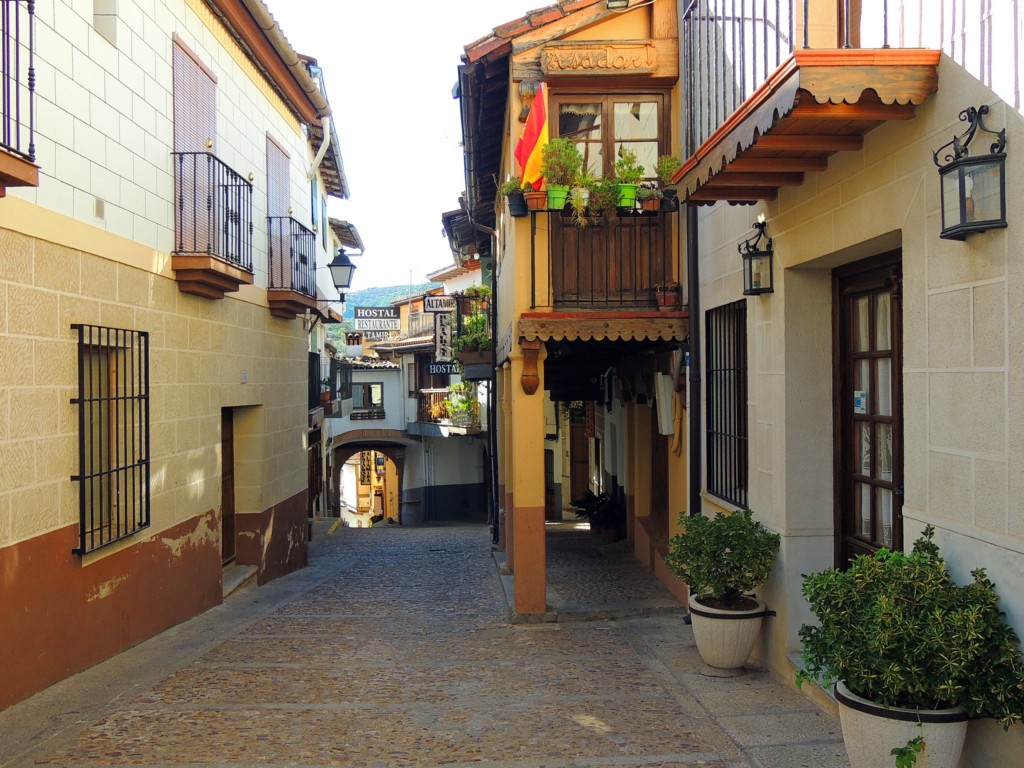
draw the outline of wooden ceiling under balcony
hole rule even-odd
[[[720,201],[747,203],[777,199],[779,188],[802,185],[808,173],[826,170],[829,157],[838,152],[862,150],[865,134],[889,120],[913,120],[915,108],[937,89],[939,51],[896,49],[876,50],[846,49],[796,51],[684,164],[676,176],[683,197],[694,203],[711,204]]]

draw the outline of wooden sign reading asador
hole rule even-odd
[[[653,73],[657,65],[657,49],[651,41],[634,41],[612,42],[589,41],[585,42],[564,42],[545,46],[541,56],[541,71],[546,76],[562,74],[620,75],[630,73]]]

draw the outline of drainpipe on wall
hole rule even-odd
[[[702,445],[702,414],[700,321],[698,241],[697,224],[697,207],[691,203],[686,205],[686,240],[687,286],[689,313],[689,415],[689,515],[701,515]]]
[[[497,400],[496,373],[488,383],[488,435],[489,471],[491,478],[489,485],[490,492],[488,500],[488,517],[492,531],[492,544],[499,543],[498,497],[497,430]],[[496,263],[497,241],[497,232],[492,228],[473,222],[475,228],[491,236],[491,275],[490,279],[491,301],[489,310],[492,339],[491,361],[493,374],[496,361],[496,344],[493,338],[496,331],[497,309]]]

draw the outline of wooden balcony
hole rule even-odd
[[[35,7],[33,3],[5,2],[0,10],[0,34],[3,40],[3,66],[0,75],[3,97],[0,107],[0,197],[5,196],[7,187],[24,186],[39,187],[39,168],[35,163]]]
[[[891,0],[884,0],[877,18],[862,15],[859,4],[841,0],[838,26],[833,7],[812,2],[807,23],[801,25],[792,0],[730,13],[724,0],[711,0],[706,4],[692,4],[682,17],[681,42],[685,76],[684,126],[687,144],[679,174],[680,196],[691,202],[709,204],[719,201],[746,203],[776,199],[781,188],[803,184],[807,173],[824,171],[832,154],[862,149],[865,134],[888,120],[912,120],[917,106],[938,89],[938,49],[889,47],[915,37],[911,30],[895,27],[887,12]]]

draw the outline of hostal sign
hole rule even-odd
[[[356,331],[397,331],[401,329],[400,312],[399,307],[354,307],[354,326]]]

